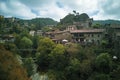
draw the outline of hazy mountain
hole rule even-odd
[[[21,19],[19,18],[15,18],[13,17],[7,18],[3,16],[0,16],[1,23],[0,21],[1,25],[0,26],[5,27],[11,27],[15,25],[19,25],[21,27],[27,27],[31,28],[31,27],[35,29],[40,29],[45,26],[53,26],[57,24],[58,22],[50,18],[36,18],[28,20]]]
[[[107,24],[120,24],[120,21],[118,20],[95,20],[94,19],[93,24],[100,24],[102,25]]]

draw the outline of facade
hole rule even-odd
[[[82,21],[82,20],[78,22],[74,22],[73,25],[69,25],[66,29],[68,31],[69,31],[72,37],[70,41],[77,43],[82,43],[80,44],[85,43],[90,43],[99,44],[103,36],[103,34],[105,30],[103,29],[97,29],[91,28],[92,23],[93,19],[91,18],[86,19],[88,20]]]
[[[38,30],[34,33],[36,34],[34,35],[43,36],[43,34],[42,30]]]
[[[93,18],[88,18],[87,20],[83,21],[82,20],[78,22],[75,22],[72,24],[77,25],[75,26],[79,29],[87,29],[91,27],[93,20]]]
[[[120,24],[111,24],[110,26],[112,29],[112,31],[113,29],[116,36],[120,36]]]
[[[106,30],[102,29],[88,29],[90,30],[86,29],[81,29],[83,30],[76,30],[69,32],[71,33],[73,37],[72,36],[73,42],[80,43],[90,43],[99,44],[103,36],[103,32]]]
[[[65,40],[63,39],[68,40],[68,42],[78,43],[82,43],[80,44],[85,43],[85,44],[90,43],[99,44],[103,37],[103,34],[105,30],[103,29],[84,29],[74,30],[74,28],[70,28],[72,29],[68,29],[71,31],[66,30],[62,31],[56,31],[58,32],[52,31],[54,32],[48,32],[44,33],[44,36],[47,37],[51,38],[54,42],[58,43],[62,43],[62,40]]]
[[[35,31],[31,31],[28,33],[32,36],[36,35],[35,34]]]
[[[77,29],[76,25],[70,25],[66,28],[66,32],[67,31],[77,30]]]
[[[49,37],[51,39],[56,43],[62,43],[62,40],[66,39],[66,40],[70,41],[72,38],[71,34],[69,33],[71,32],[64,30],[66,31],[58,31],[48,32],[44,33],[45,38],[46,37]]]

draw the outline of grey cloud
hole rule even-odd
[[[0,15],[8,16],[12,16],[22,18],[20,17],[24,18],[28,18],[41,17],[52,17],[54,19],[59,20],[59,19],[64,17],[67,13],[71,13],[73,11],[71,10],[76,10],[78,12],[82,13],[84,12],[90,15],[91,16],[93,16],[97,18],[95,19],[107,18],[120,19],[120,7],[119,3],[120,5],[120,0],[91,0],[93,1],[89,0],[69,0],[71,1],[65,0],[0,0]]]
[[[46,6],[50,6],[48,5],[50,4],[55,1],[53,0],[20,0],[21,3],[26,4],[24,5],[31,7],[29,8],[34,8]]]
[[[26,6],[20,3],[19,0],[8,0],[4,1],[0,1],[0,15],[9,16],[17,17],[26,19],[29,18],[27,19],[37,16],[31,12],[31,9],[30,9]]]
[[[120,0],[106,0],[105,2],[101,4],[101,7],[104,12],[105,15],[109,15],[114,17],[118,19],[120,19]]]

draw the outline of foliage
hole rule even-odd
[[[94,19],[93,24],[99,24],[103,25],[108,24],[120,24],[120,21],[118,20],[95,20]]]
[[[120,78],[120,73],[119,75],[120,71],[120,65],[118,65],[118,67],[113,70],[110,74],[110,75],[112,78],[112,80],[119,80]]]
[[[100,29],[98,28],[103,28],[103,25],[102,25],[98,23],[95,24],[94,23],[92,27],[95,28]]]
[[[54,19],[48,18],[37,18],[30,20],[24,20],[17,18],[12,17],[8,18],[4,18],[6,17],[0,15],[0,34],[14,34],[14,33],[18,34],[23,33],[23,31],[29,30],[27,31],[34,30],[38,30],[44,27],[45,26],[49,26],[47,25],[52,26],[54,25],[54,27],[57,23],[57,21],[52,20]]]
[[[89,20],[89,16],[85,13],[79,14],[81,15],[77,14],[74,18],[74,19],[76,22],[83,21],[83,22],[87,20],[88,18]]]
[[[56,46],[49,55],[50,59],[50,69],[56,70],[59,71],[63,70],[67,64],[66,62],[66,58],[64,54],[65,52],[65,47],[63,45],[59,44],[57,45]],[[58,62],[59,62],[59,63],[58,64]]]
[[[33,76],[35,78],[33,69],[35,62],[37,65],[38,77],[41,78],[47,75],[48,75],[47,79],[52,80],[119,80],[120,78],[120,56],[119,52],[120,48],[120,37],[116,35],[113,28],[109,28],[110,24],[105,26],[103,25],[104,23],[101,24],[101,22],[93,25],[92,27],[97,28],[106,28],[106,32],[104,37],[100,44],[101,45],[90,45],[82,46],[79,44],[74,43],[60,44],[55,44],[51,39],[38,36],[30,36],[29,33],[30,30],[37,30],[42,28],[43,32],[52,31],[56,29],[65,30],[66,26],[74,24],[74,22],[83,21],[87,20],[89,17],[86,13],[80,14],[78,12],[74,11],[73,10],[74,14],[69,14],[62,19],[60,21],[56,27],[54,26],[57,22],[48,18],[38,18],[30,20],[23,20],[16,18],[4,18],[4,16],[0,16],[0,32],[1,36],[5,34],[12,34],[15,38],[15,42],[13,43],[6,42],[1,44],[0,45],[0,80],[28,80],[27,76],[29,77]],[[15,55],[19,53],[22,57],[21,60],[23,64],[21,66],[15,56]],[[115,59],[111,58],[114,56],[118,57]],[[26,50],[28,49],[34,49],[32,50]],[[4,44],[4,47],[2,46],[1,45]],[[32,56],[31,53],[33,53],[34,54]],[[39,75],[40,72],[40,77]]]
[[[95,61],[95,64],[96,68],[99,72],[108,73],[111,71],[112,67],[112,60],[109,54],[107,53],[102,53],[98,56],[97,57]]]
[[[51,39],[47,38],[42,38],[44,39],[40,39],[38,47],[38,49],[37,49],[40,54],[37,56],[37,61],[36,62],[38,66],[37,70],[38,68],[38,71],[40,71],[46,72],[48,70],[49,64],[49,56],[48,56],[51,52],[55,45],[53,41]]]
[[[32,58],[25,58],[27,59],[23,60],[23,66],[25,67],[28,74],[27,73],[28,77],[32,76],[35,72],[34,71],[34,62]]]
[[[42,30],[43,32],[47,32],[52,31],[52,27],[46,26],[42,28]]]
[[[38,50],[37,48],[38,52],[40,52],[42,55],[42,53],[45,54],[49,54],[53,48],[54,48],[55,44],[51,39],[47,38],[44,38],[42,39],[39,40]]]
[[[24,37],[20,40],[20,44],[21,48],[25,49],[30,48],[32,47],[33,43],[29,38],[25,37]]]
[[[28,80],[27,74],[25,69],[21,66],[13,54],[13,53],[10,52],[4,49],[5,48],[0,45],[0,80],[17,80],[15,79],[20,80]]]
[[[19,43],[20,54],[23,58],[24,57],[30,56],[32,51],[29,49],[31,49],[33,44],[32,40],[27,37],[23,36],[25,37],[22,37]]]
[[[73,14],[68,14],[68,15],[64,17],[64,18],[60,20],[60,24],[72,24],[74,20],[75,15]]]
[[[83,21],[83,22],[89,18],[89,16],[85,13],[81,13],[83,14],[76,13],[76,11],[72,11],[76,14],[69,14],[62,19],[60,20],[60,24],[66,24],[70,25],[74,23],[75,22]]]

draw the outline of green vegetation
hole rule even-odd
[[[29,80],[27,76],[27,74],[25,68],[21,65],[20,64],[16,57],[14,56],[16,55],[12,55],[14,54],[4,48],[1,44],[0,46],[0,80]]]
[[[51,29],[46,25],[50,25],[50,24],[54,25],[55,24],[51,22],[51,19],[47,20],[49,21],[39,19],[27,20],[22,20],[15,18],[17,19],[13,22],[12,18],[8,19],[4,18],[5,17],[0,17],[0,36],[7,35],[11,35],[15,38],[14,39],[13,43],[12,41],[0,42],[0,80],[31,80],[31,78],[38,76],[42,79],[44,77],[45,79],[52,80],[119,80],[120,78],[120,56],[119,52],[120,48],[120,37],[116,37],[114,30],[108,26],[109,27],[106,27],[107,32],[104,34],[104,38],[103,39],[99,45],[84,45],[74,43],[62,44],[58,44],[54,43],[51,39],[41,36],[36,35],[32,37],[29,33],[30,30],[42,29],[44,32],[51,31]],[[77,21],[90,18],[85,14],[85,13],[81,15],[75,11],[74,10],[74,14],[70,14],[61,20],[55,28],[62,29],[66,28],[62,25],[67,25],[72,23],[75,21]],[[101,27],[101,24],[96,24],[92,27],[97,28]]]
[[[11,33],[15,33],[19,34],[20,33],[24,30],[25,30],[25,29],[29,31],[30,30],[38,30],[44,27],[45,26],[53,26],[57,24],[57,21],[52,20],[54,19],[48,18],[37,18],[29,20],[24,20],[17,18],[11,17],[13,18],[3,18],[5,17],[0,15],[0,33],[4,34]]]
[[[66,16],[62,19],[60,20],[60,24],[73,24],[73,22],[85,21],[85,20],[89,19],[89,16],[85,13],[80,14],[75,11],[72,12],[75,14],[71,14],[71,13]]]
[[[99,24],[103,25],[108,24],[120,24],[120,21],[118,20],[95,20],[94,19],[93,24]]]

